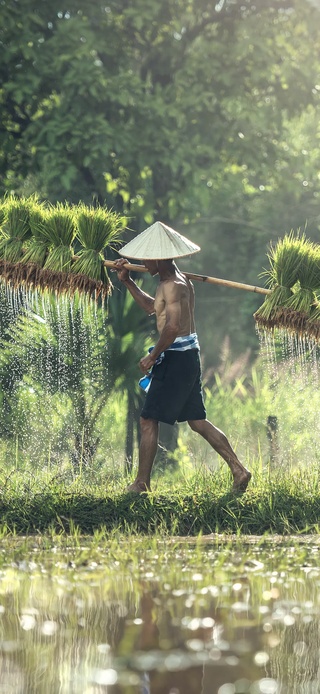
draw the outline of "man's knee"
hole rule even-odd
[[[158,421],[153,419],[148,418],[140,417],[140,429],[141,433],[150,433],[158,430]]]
[[[207,420],[203,419],[199,420],[188,420],[188,424],[192,430],[200,434],[204,432],[205,430]]]

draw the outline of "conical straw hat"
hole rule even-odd
[[[134,259],[149,260],[161,260],[177,258],[193,254],[201,250],[200,247],[168,226],[158,221],[141,233],[134,239],[125,245],[119,252],[123,256]]]

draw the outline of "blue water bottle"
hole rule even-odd
[[[152,373],[150,371],[148,374],[142,377],[139,381],[139,386],[146,392],[148,392],[149,389],[151,384],[152,377]]]

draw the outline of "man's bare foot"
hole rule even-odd
[[[234,484],[233,482],[232,492],[238,495],[240,495],[244,493],[245,492],[250,481],[252,476],[250,472],[246,469],[243,469],[238,475],[234,475]]]
[[[126,488],[126,492],[128,493],[141,494],[150,491],[145,483],[135,481]]]

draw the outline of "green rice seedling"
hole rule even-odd
[[[0,204],[0,233],[2,236],[2,226],[4,222],[5,218],[5,206],[3,202],[1,203]]]
[[[299,231],[296,236],[292,231],[281,239],[275,247],[271,246],[268,256],[270,264],[270,268],[261,274],[267,278],[267,284],[273,291],[254,315],[255,319],[259,325],[271,329],[275,327],[288,327],[292,324],[292,328],[295,330],[291,312],[297,310],[289,304],[294,294],[293,289],[300,285],[300,277],[304,280],[312,268],[312,259],[311,244],[307,242],[304,235],[300,236]],[[306,304],[305,292],[303,292],[302,298]]]
[[[304,260],[299,270],[299,279],[301,287],[311,289],[309,290],[315,291],[320,289],[320,246],[308,240],[305,245]]]
[[[110,247],[121,240],[121,234],[124,224],[124,219],[116,213],[103,207],[96,207],[80,205],[77,214],[77,238],[85,249],[91,249],[101,253],[106,247]]]
[[[316,342],[320,342],[320,292],[315,292],[314,296],[315,296],[314,302],[311,308],[310,314],[307,327],[308,334],[310,334]]]
[[[44,266],[46,269],[58,272],[67,272],[71,269],[72,252],[70,246],[60,244],[57,246],[50,249],[49,250],[48,256]]]
[[[34,264],[40,267],[43,267],[48,251],[48,246],[49,242],[47,233],[48,217],[48,212],[46,208],[43,204],[38,203],[31,206],[29,222],[32,235],[25,248],[21,262],[25,264]]]
[[[314,287],[313,296],[314,298],[311,307],[307,328],[308,334],[310,334],[317,342],[320,341],[320,245],[314,245],[314,262],[312,283],[313,289]]]
[[[271,268],[263,273],[267,278],[267,285],[271,287],[279,285],[287,288],[291,288],[295,285],[299,278],[299,272],[303,257],[306,242],[304,234],[301,237],[298,230],[296,237],[292,229],[290,233],[285,235],[283,239],[280,239],[275,247],[271,246],[268,256]]]
[[[103,267],[103,259],[100,253],[92,249],[83,248],[78,253],[72,269],[73,273],[78,274],[85,275],[93,279],[98,281],[102,279]]]
[[[16,264],[16,276],[17,284],[24,284],[28,286],[38,287],[40,274],[48,253],[48,241],[46,233],[47,220],[48,216],[47,210],[44,204],[35,201],[30,207],[30,214],[29,218],[30,228],[32,235],[27,241],[23,249],[23,255],[19,263]]]
[[[2,237],[0,240],[0,259],[8,263],[17,263],[21,258],[22,254],[23,244],[31,233],[29,221],[30,207],[30,200],[23,198],[18,198],[12,195],[6,198],[2,208]]]
[[[310,308],[314,301],[314,291],[320,287],[320,274],[317,262],[317,250],[314,244],[304,239],[303,238],[304,243],[301,247],[301,262],[297,272],[298,276],[298,280],[291,297],[286,303],[286,306],[296,311],[299,311],[309,315],[310,313]]]
[[[315,311],[316,293],[320,286],[320,258],[318,246],[303,238],[303,245],[301,249],[301,254],[302,260],[298,270],[298,279],[297,283],[293,288],[292,296],[286,301],[282,311],[282,315],[280,321],[286,329],[301,335],[307,335],[315,337],[319,332],[319,327],[318,323],[320,318],[319,314]]]
[[[33,228],[38,236],[37,240],[38,258],[44,257],[44,249],[45,243],[48,250],[43,267],[37,274],[36,284],[39,289],[54,291],[61,293],[69,290],[69,275],[73,254],[72,243],[75,233],[75,223],[74,212],[72,208],[66,204],[58,203],[54,206],[51,206],[46,212],[41,222],[35,220]]]
[[[273,290],[272,294],[268,295],[260,308],[255,312],[254,317],[258,325],[268,329],[272,329],[278,325],[277,318],[279,314],[279,307],[283,305],[291,296],[292,292],[290,288],[282,286],[276,286]]]
[[[67,204],[57,203],[55,207],[50,207],[46,220],[46,224],[43,228],[43,235],[47,238],[49,249],[49,253],[44,266],[48,270],[55,272],[67,272],[70,270],[72,258],[72,251],[71,247],[75,234],[75,219],[73,210]]]
[[[107,247],[111,247],[121,239],[121,234],[124,224],[124,220],[117,214],[102,207],[95,208],[91,206],[80,205],[77,215],[77,239],[82,247],[78,252],[73,265],[71,269],[74,276],[71,280],[71,284],[74,288],[85,292],[90,293],[94,290],[96,294],[104,295],[108,294],[111,286],[106,270],[103,264],[104,260],[104,251]]]

